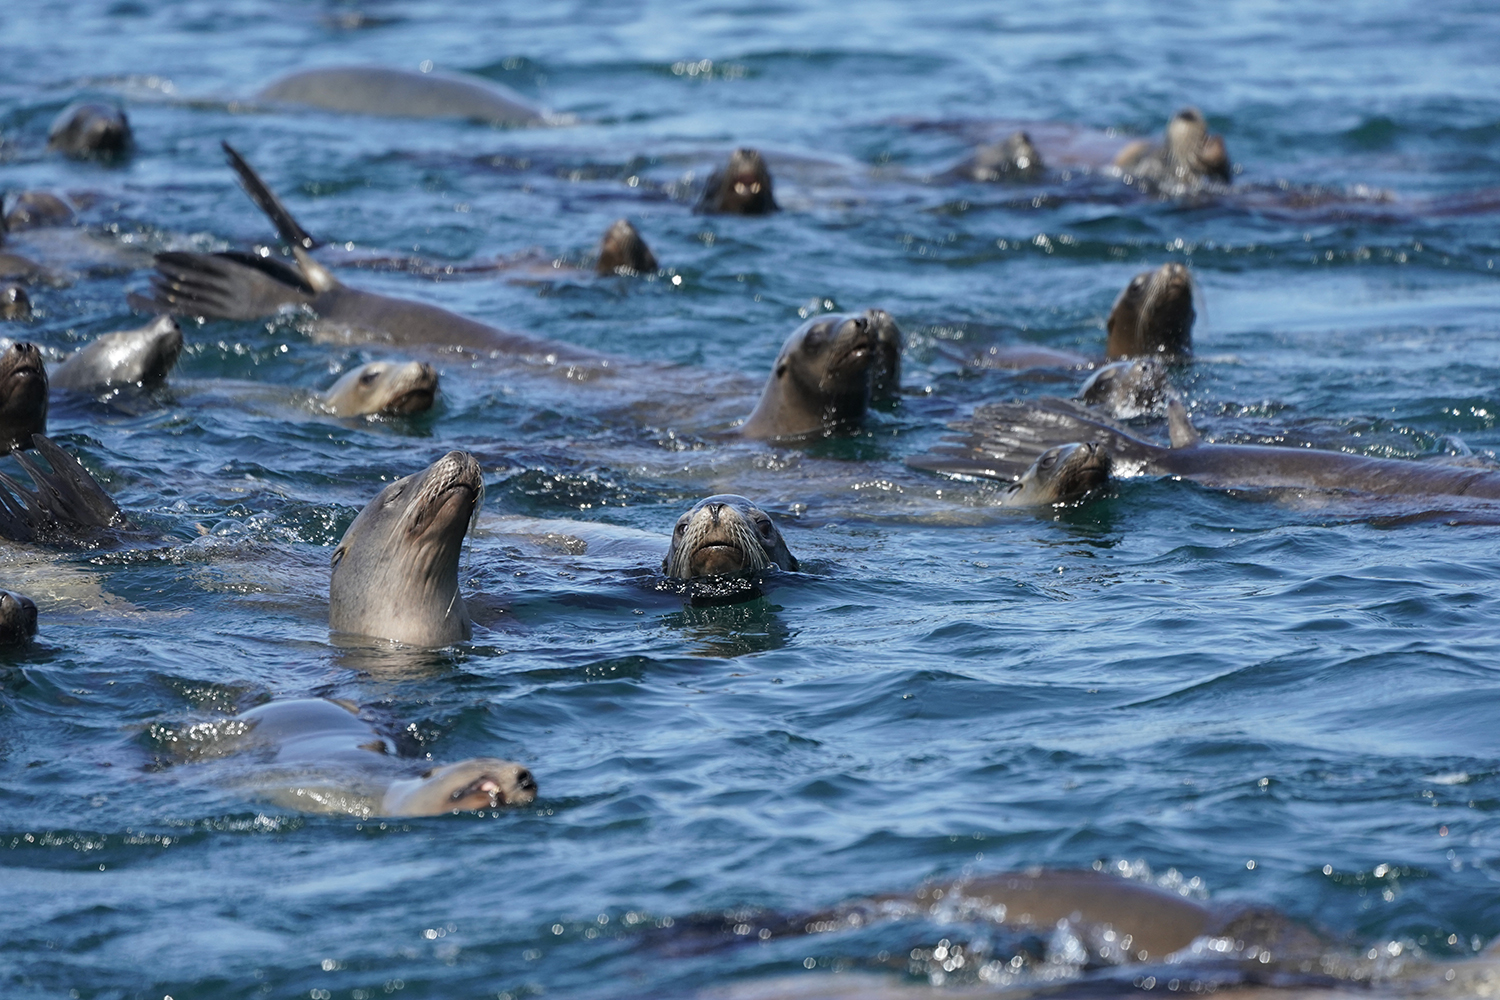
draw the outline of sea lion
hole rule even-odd
[[[757,150],[749,148],[738,148],[731,153],[727,163],[711,174],[696,207],[697,212],[717,214],[762,215],[780,210],[773,196],[771,176],[763,158]]]
[[[64,200],[51,192],[28,190],[16,196],[4,218],[4,227],[7,231],[16,232],[28,229],[72,225],[76,218],[73,208]]]
[[[36,604],[28,597],[8,590],[0,589],[0,648],[13,647],[27,644],[36,633],[38,626],[38,612]]]
[[[432,407],[439,385],[439,376],[431,365],[421,362],[376,361],[362,365],[347,372],[317,398],[319,405],[333,415],[343,417],[378,415],[406,415],[424,412]]]
[[[703,499],[678,519],[661,569],[664,575],[681,581],[713,576],[746,576],[756,574],[774,565],[779,569],[796,572],[799,565],[770,517],[744,496],[721,494]]]
[[[416,72],[373,66],[346,66],[297,71],[274,81],[255,96],[262,101],[308,106],[332,111],[393,117],[438,118],[459,118],[506,126],[535,125],[546,123],[548,115],[512,89],[478,76],[440,72]]]
[[[1181,110],[1169,121],[1164,142],[1159,144],[1138,140],[1127,145],[1116,157],[1114,163],[1127,177],[1141,182],[1149,188],[1169,194],[1180,194],[1201,186],[1208,181],[1231,184],[1232,169],[1223,137],[1208,134],[1206,121],[1199,109],[1188,107]]]
[[[77,542],[96,535],[103,529],[126,529],[130,527],[121,510],[78,461],[39,432],[31,437],[31,445],[37,455],[46,460],[52,471],[45,471],[32,459],[19,450],[12,451],[13,458],[29,476],[35,489],[23,487],[8,475],[0,472],[0,536],[14,541],[53,544]]]
[[[1171,360],[1183,359],[1191,355],[1191,334],[1196,315],[1193,303],[1193,282],[1189,270],[1180,263],[1168,262],[1154,270],[1138,273],[1117,297],[1107,321],[1106,354],[1110,360],[1146,355]]]
[[[903,334],[888,311],[877,309],[867,309],[864,315],[870,323],[876,339],[876,344],[870,370],[871,391],[873,399],[889,399],[897,397],[900,391],[900,361],[903,348]]]
[[[129,152],[133,142],[131,128],[123,110],[108,104],[93,102],[80,102],[65,108],[56,118],[50,126],[48,148],[74,159],[111,159],[120,157]]]
[[[1128,419],[1160,411],[1172,394],[1165,367],[1153,357],[1145,357],[1133,360],[1119,361],[1102,366],[1087,379],[1074,398],[1117,419]]]
[[[419,473],[398,480],[385,488],[355,517],[332,555],[329,624],[334,631],[361,634],[417,646],[442,646],[470,638],[470,621],[458,587],[458,565],[462,544],[483,496],[483,482],[478,462],[466,452],[452,451]]]
[[[634,225],[627,220],[622,218],[613,223],[605,232],[600,245],[596,270],[599,275],[625,274],[629,275],[654,273],[659,266],[656,259]]]
[[[949,175],[958,179],[989,183],[994,182],[1031,180],[1041,175],[1045,169],[1041,158],[1027,132],[1018,130],[1000,142],[980,147],[973,155],[949,171]]]
[[[1046,506],[1075,501],[1107,484],[1113,467],[1112,455],[1100,444],[1075,442],[1051,448],[1041,454],[998,502],[1000,506]]]
[[[196,744],[187,753],[197,759],[249,753],[256,757],[254,772],[243,781],[276,804],[306,812],[348,814],[360,817],[434,816],[467,811],[529,804],[535,800],[537,785],[530,771],[518,763],[492,758],[474,758],[446,765],[398,757],[395,742],[361,718],[350,704],[324,699],[298,699],[272,702],[243,712],[219,725],[192,727]]]
[[[183,347],[183,335],[177,322],[169,316],[160,316],[141,328],[102,335],[64,360],[51,374],[51,384],[54,388],[87,393],[130,387],[149,390],[163,383],[178,359]]]
[[[756,409],[738,431],[745,437],[757,439],[781,439],[830,435],[851,431],[863,420],[871,397],[871,369],[877,355],[877,335],[870,317],[832,314],[811,318],[788,337],[776,360]]]
[[[48,377],[40,351],[35,345],[28,343],[12,343],[0,356],[0,455],[8,454],[12,450],[30,447],[32,436],[45,433],[48,408]]]
[[[32,319],[32,308],[29,296],[25,289],[17,285],[12,284],[0,288],[0,320],[11,321],[25,321]]]

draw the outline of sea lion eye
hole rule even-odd
[[[675,534],[680,537],[684,535],[687,527],[687,521],[679,521],[675,528]]]
[[[757,527],[761,534],[769,536],[773,530],[773,526],[771,522],[768,518],[763,518],[756,521]]]
[[[381,373],[377,370],[369,370],[362,375],[359,380],[360,384],[366,386],[374,384],[378,379]]]
[[[777,379],[784,377],[788,369],[787,363],[783,362],[777,365],[775,369],[775,376]]]

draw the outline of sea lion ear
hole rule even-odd
[[[1168,420],[1170,445],[1174,448],[1186,448],[1200,444],[1201,436],[1194,427],[1185,408],[1180,400],[1174,396],[1168,403]]]

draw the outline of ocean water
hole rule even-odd
[[[1206,435],[1413,458],[1500,448],[1500,72],[1500,23],[1486,3],[920,5],[818,2],[589,4],[36,2],[0,12],[0,187],[86,193],[86,233],[10,237],[64,275],[32,289],[37,319],[1,330],[60,355],[101,332],[138,325],[123,295],[145,286],[150,250],[264,245],[273,234],[224,166],[221,140],[240,148],[310,231],[369,257],[412,257],[461,270],[443,280],[392,269],[341,269],[351,285],[426,300],[494,324],[655,364],[587,385],[433,350],[444,393],[432,414],[383,422],[316,418],[288,400],[389,349],[318,344],[293,320],[192,323],[171,391],[138,406],[58,404],[50,422],[143,529],[115,546],[64,553],[0,544],[0,585],[32,594],[43,614],[35,646],[0,656],[0,992],[9,997],[680,996],[768,979],[867,970],[894,987],[950,989],[888,955],[935,945],[944,928],[925,924],[734,945],[683,943],[673,929],[739,906],[792,914],[971,874],[1095,865],[1286,913],[1350,952],[1395,948],[1435,963],[1470,956],[1500,932],[1500,568],[1493,511],[1446,501],[1204,487],[1130,478],[1083,505],[1038,511],[996,509],[996,486],[940,480],[903,466],[981,402],[1074,391],[1082,372],[986,370],[968,363],[992,346],[1030,344],[1100,354],[1111,301],[1137,270],[1181,260],[1198,281],[1197,361],[1174,374]],[[510,757],[535,771],[541,796],[525,810],[387,822],[294,814],[254,798],[223,761],[174,762],[169,734],[271,698],[344,697],[403,732],[411,755]],[[480,457],[488,494],[460,573],[486,615],[472,642],[436,652],[332,643],[327,632],[327,556],[375,492],[456,447]],[[792,447],[728,441],[786,335],[808,314],[887,308],[907,334],[903,394],[854,438]],[[261,109],[248,98],[277,74],[319,64],[427,64],[501,81],[575,121],[531,130]],[[687,608],[654,580],[670,527],[695,498],[744,492],[772,511],[803,567],[748,604]],[[1144,196],[1097,169],[1128,138],[1153,135],[1185,103],[1201,107],[1239,169],[1230,193],[1178,203]],[[125,165],[72,164],[44,152],[47,124],[73,98],[92,95],[124,101],[138,140]],[[756,219],[693,215],[692,185],[738,144],[766,151],[784,211]],[[977,144],[1026,126],[1057,171],[1038,184],[981,186],[940,178]],[[665,268],[650,279],[597,279],[580,269],[609,221],[635,220]],[[542,528],[587,540],[587,551],[536,542]]]

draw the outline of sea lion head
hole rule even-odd
[[[1082,386],[1075,398],[1089,405],[1105,411],[1116,418],[1125,419],[1156,411],[1162,406],[1170,392],[1170,388],[1165,367],[1154,358],[1147,357],[1133,360],[1122,360],[1102,366]]]
[[[1044,166],[1041,158],[1028,133],[1018,130],[1001,142],[981,147],[965,166],[965,171],[972,179],[983,182],[1030,179],[1042,173]]]
[[[128,152],[132,144],[132,134],[127,118],[122,110],[111,105],[92,102],[80,102],[65,108],[53,122],[49,130],[49,148],[75,159],[93,158],[104,159],[119,157]]]
[[[870,324],[875,337],[875,348],[870,370],[872,397],[892,397],[898,394],[900,389],[900,362],[903,345],[903,334],[888,311],[877,309],[867,309],[864,315]]]
[[[855,428],[866,414],[871,394],[871,367],[875,362],[878,340],[876,324],[869,315],[853,316],[834,314],[812,318],[792,333],[780,351],[757,408],[740,431],[751,438],[786,438],[843,432]]]
[[[1112,467],[1112,457],[1102,444],[1092,442],[1064,444],[1047,450],[1025,471],[1003,503],[1007,505],[1047,505],[1068,502],[1104,486],[1108,481]]]
[[[25,289],[18,285],[11,284],[0,288],[0,320],[11,321],[24,321],[32,318],[32,312],[31,301]]]
[[[599,275],[655,273],[658,266],[656,259],[634,225],[626,219],[622,218],[613,223],[605,232],[600,245],[596,271]]]
[[[75,219],[73,209],[61,198],[49,191],[23,191],[15,198],[4,220],[5,230],[15,232],[29,229],[71,225]]]
[[[400,479],[383,489],[353,520],[333,554],[330,587],[330,626],[333,630],[366,635],[419,646],[439,646],[470,638],[468,614],[458,591],[458,564],[463,541],[484,493],[479,463],[468,453],[452,451],[420,473]]]
[[[789,551],[778,529],[766,513],[743,496],[722,494],[703,499],[677,520],[661,572],[674,579],[685,580],[715,576],[752,576],[774,565],[783,570],[798,571],[798,561]]]
[[[12,448],[19,449],[30,447],[33,434],[45,434],[48,405],[48,378],[39,348],[29,343],[13,343],[0,356],[0,454],[7,454]]]
[[[102,335],[67,359],[53,371],[52,383],[56,388],[87,392],[122,387],[149,389],[161,384],[176,364],[184,343],[180,326],[171,316],[160,316],[141,328]]]
[[[1110,359],[1147,355],[1170,359],[1182,358],[1191,354],[1191,330],[1196,316],[1193,304],[1193,284],[1190,272],[1181,264],[1169,262],[1156,269],[1136,275],[1118,297],[1107,321],[1108,338],[1106,352]]]
[[[733,151],[725,165],[711,176],[699,207],[700,211],[729,214],[756,215],[767,214],[779,210],[773,195],[771,176],[764,159],[756,149],[742,147]]]
[[[474,758],[431,769],[415,779],[400,780],[393,783],[382,799],[380,814],[387,816],[433,816],[459,812],[529,804],[536,799],[537,785],[531,772],[520,764],[495,758]]]
[[[1166,140],[1168,157],[1176,174],[1182,179],[1204,176],[1212,177],[1228,184],[1231,178],[1231,166],[1223,137],[1208,134],[1206,119],[1196,107],[1187,107],[1178,111],[1167,125]]]
[[[21,645],[26,643],[36,634],[38,625],[38,611],[34,602],[29,598],[19,594],[5,590],[0,590],[0,647]]]
[[[368,415],[403,415],[424,412],[432,407],[439,384],[439,375],[428,363],[413,361],[374,361],[350,370],[322,395],[322,403],[335,415],[345,417]]]

